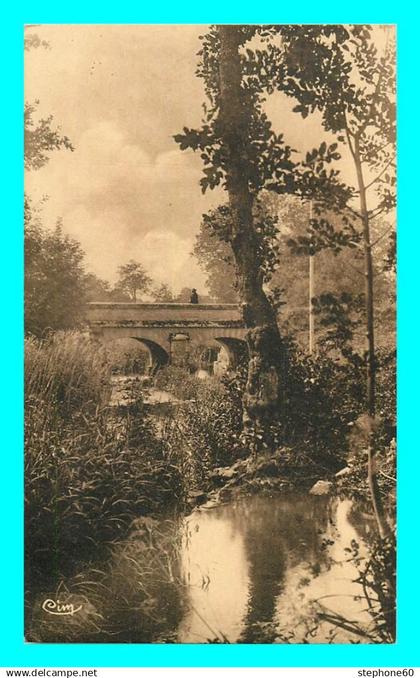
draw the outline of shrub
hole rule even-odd
[[[376,414],[374,430],[374,443],[376,454],[377,476],[378,484],[387,508],[392,511],[394,509],[396,493],[396,352],[380,350],[377,355],[376,392]],[[340,479],[340,488],[348,494],[360,498],[369,495],[367,476],[367,450],[368,438],[364,414],[354,417],[349,438],[350,449],[349,454],[349,466],[350,472]]]
[[[396,436],[396,350],[390,351],[380,350],[377,355],[376,392],[377,407],[376,408],[378,424],[377,430],[376,445],[379,450],[387,450]]]
[[[324,356],[311,357],[301,351],[296,344],[290,342],[286,343],[287,358],[287,369],[283,386],[284,398],[278,405],[277,415],[258,425],[250,425],[241,436],[242,445],[252,452],[268,452],[283,449],[301,450],[306,462],[316,466],[322,472],[332,473],[345,464],[348,443],[347,439],[350,422],[357,416],[363,405],[363,383],[359,365],[338,363]],[[246,383],[247,367],[244,363],[233,377],[225,377],[224,382],[232,400],[239,409]]]
[[[192,396],[191,400],[178,407],[164,432],[164,439],[169,453],[177,457],[177,462],[183,470],[183,477],[189,490],[205,486],[210,473],[215,467],[232,464],[237,458],[240,450],[241,410],[231,397],[226,387],[216,379],[192,380],[187,377],[188,392]]]
[[[190,400],[196,397],[201,382],[202,381],[192,374],[189,374],[184,368],[173,365],[170,365],[158,371],[155,377],[155,386],[159,389],[166,390],[171,393],[177,398],[181,400]]]
[[[364,398],[364,367],[358,363],[343,363],[321,355],[312,357],[300,352],[295,346],[290,346],[286,390],[286,404],[284,422],[284,444],[305,445],[313,461],[322,461],[331,472],[343,466],[347,455],[349,426],[363,410]]]
[[[110,342],[106,347],[107,360],[111,366],[112,373],[125,375],[136,374],[146,374],[147,368],[149,361],[149,357],[147,351],[141,349],[141,345],[136,341],[132,339]]]

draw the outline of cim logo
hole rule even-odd
[[[66,615],[70,615],[72,616],[78,612],[82,609],[83,605],[76,606],[72,603],[67,602],[63,602],[57,599],[47,598],[42,604],[42,609],[49,614],[62,616]]]

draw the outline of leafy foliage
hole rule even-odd
[[[106,301],[110,299],[111,295],[111,291],[109,282],[100,278],[92,273],[87,273],[85,279],[85,297],[87,302]]]
[[[234,258],[230,245],[234,236],[232,215],[229,205],[225,204],[204,215],[200,232],[197,236],[193,253],[208,275],[208,286],[212,295],[218,299],[228,303],[237,301],[238,297]],[[269,212],[261,201],[257,201],[254,207],[255,251],[255,266],[263,283],[268,283],[278,265],[278,255],[279,251],[277,217]]]
[[[211,213],[204,216],[200,226],[200,230],[196,237],[193,253],[202,269],[206,275],[206,285],[210,294],[216,301],[224,303],[235,303],[238,299],[238,295],[235,288],[236,284],[236,279],[232,251],[229,242],[219,239],[214,230],[211,224],[214,220],[223,220],[222,208],[218,208]]]
[[[49,161],[49,154],[53,151],[63,148],[73,151],[74,149],[68,137],[61,135],[60,128],[53,129],[52,125],[53,115],[35,121],[35,113],[39,103],[37,100],[34,104],[25,103],[24,114],[24,154],[25,168],[28,170],[37,170],[43,167]]]
[[[80,324],[83,314],[83,304],[85,289],[84,254],[78,242],[63,233],[61,222],[57,222],[55,229],[51,231],[43,228],[40,224],[37,215],[30,202],[26,198],[25,203],[25,332],[40,336],[51,330],[72,329]]]
[[[131,259],[127,264],[120,266],[118,270],[119,276],[117,287],[123,291],[129,294],[132,301],[136,301],[137,296],[137,292],[146,292],[150,287],[152,280],[146,272],[141,264]]]
[[[257,72],[254,52],[248,48],[241,50],[241,99],[238,103],[238,115],[248,140],[246,148],[241,149],[244,170],[251,193],[257,196],[261,190],[267,189],[280,194],[291,193],[305,197],[316,197],[329,204],[341,204],[349,197],[349,192],[339,180],[337,171],[326,167],[334,160],[338,159],[337,143],[329,146],[323,141],[319,148],[311,150],[303,161],[296,158],[294,149],[286,144],[282,134],[278,135],[273,130],[262,105],[266,81],[262,74],[262,68]],[[220,56],[220,37],[217,27],[211,27],[207,34],[202,37],[202,48],[199,53],[200,60],[196,75],[204,80],[206,95],[210,103],[203,106],[203,125],[197,130],[184,127],[183,133],[174,136],[182,151],[188,148],[199,152],[205,166],[201,183],[203,193],[221,184],[226,188],[226,171],[231,161],[230,150],[222,143],[221,134],[225,113],[221,105],[221,86],[218,68]],[[240,26],[236,28],[239,43],[242,48],[258,32],[263,36],[264,28]],[[239,133],[231,132],[239,140]],[[232,148],[235,141],[232,137]]]
[[[176,301],[174,295],[169,285],[163,283],[154,289],[152,293],[153,297],[156,302],[160,302],[165,303],[172,302]]]
[[[358,362],[357,355],[354,350],[354,333],[361,325],[364,308],[364,300],[362,294],[352,294],[347,292],[343,292],[339,295],[335,295],[330,293],[325,293],[313,299],[314,312],[319,318],[320,326],[325,328],[321,350],[325,353],[336,352],[336,355],[341,355],[345,358],[354,362]],[[359,363],[364,364],[361,358]]]
[[[41,39],[37,33],[26,33],[24,37],[24,47],[25,51],[27,51],[41,47],[45,49],[49,49],[50,45],[48,41]]]

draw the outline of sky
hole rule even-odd
[[[200,187],[201,162],[198,154],[180,150],[172,137],[186,126],[199,126],[204,98],[202,81],[195,76],[201,35],[207,29],[203,25],[42,25],[26,29],[49,43],[49,49],[39,48],[25,52],[25,101],[39,100],[40,116],[53,115],[55,124],[70,138],[75,150],[54,152],[45,168],[26,173],[25,191],[36,200],[49,196],[43,208],[44,224],[51,227],[62,217],[64,230],[79,241],[86,254],[86,268],[101,277],[115,283],[118,267],[131,259],[141,262],[158,283],[167,283],[177,292],[183,287],[195,287],[203,292],[206,278],[191,253],[202,214],[226,200],[226,195],[220,188],[202,195]],[[324,133],[316,114],[305,120],[291,112],[293,102],[279,93],[269,99],[266,108],[275,130],[283,132],[287,142],[297,149],[317,146],[324,139],[331,143],[333,139]],[[355,184],[345,157],[341,164],[346,179]]]

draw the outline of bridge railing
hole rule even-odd
[[[161,323],[177,321],[232,321],[239,322],[243,319],[240,304],[201,304],[179,303],[152,303],[130,302],[105,302],[91,302],[87,304],[85,314],[88,322],[109,321],[117,322],[132,321],[155,321]]]

